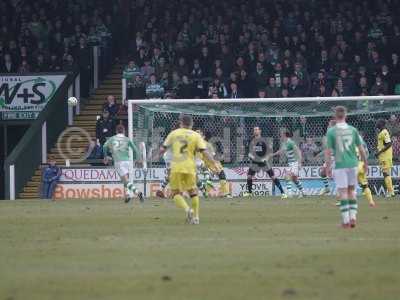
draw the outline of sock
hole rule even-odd
[[[166,188],[169,182],[168,177],[164,177],[166,178],[161,182],[161,188],[164,189]]]
[[[322,180],[323,182],[324,188],[328,190],[329,188],[329,182],[328,177],[324,176],[323,178],[322,176]]]
[[[369,204],[373,204],[374,202],[372,194],[370,189],[368,186],[364,188],[364,194],[369,203]]]
[[[223,195],[228,195],[229,193],[229,186],[226,180],[220,180],[220,193]]]
[[[349,215],[351,220],[356,220],[357,216],[358,208],[357,200],[355,199],[351,199],[348,201],[349,205]]]
[[[284,194],[284,191],[281,184],[280,180],[277,178],[276,177],[273,181],[275,185],[276,186],[277,186],[280,191],[281,194]]]
[[[192,201],[192,207],[194,212],[194,216],[195,218],[199,218],[199,207],[200,203],[199,196],[197,195],[191,197]]]
[[[391,195],[393,192],[393,187],[392,180],[391,176],[385,176],[384,180],[385,184],[386,187],[389,195]]]
[[[292,184],[291,180],[286,179],[286,189],[288,194],[291,194],[292,188]]]
[[[173,197],[173,198],[177,207],[180,208],[184,209],[186,213],[190,208],[189,206],[183,197],[182,195],[178,194]]]
[[[303,192],[303,187],[300,181],[298,180],[294,181],[294,182],[300,192]]]
[[[349,201],[347,200],[341,200],[340,203],[340,207],[342,222],[342,224],[349,224],[350,220],[350,214]]]
[[[252,191],[252,182],[253,182],[252,178],[248,178],[247,181],[247,189],[248,193],[250,193],[251,195]]]
[[[137,188],[132,184],[134,183],[130,183],[130,182],[126,184],[126,188],[130,191],[134,193],[137,193]]]

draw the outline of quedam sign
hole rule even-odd
[[[54,194],[54,199],[75,199],[108,198],[119,199],[124,196],[124,189],[114,168],[103,168],[95,167],[93,168],[63,168],[60,182],[57,187]],[[164,179],[166,172],[166,168],[152,168],[145,171],[141,169],[133,169],[132,172],[133,181],[136,187],[143,192],[146,191],[146,197],[155,196],[156,191],[160,188],[160,183]],[[300,172],[302,182],[307,195],[318,195],[323,186],[319,176],[319,171],[320,167],[314,166],[309,167],[303,167]],[[247,167],[241,167],[239,168],[224,168],[230,185],[230,190],[233,196],[241,196],[246,190],[246,181]],[[272,183],[264,172],[259,172],[256,176],[253,186],[254,194],[260,196],[267,196],[273,194],[273,190]],[[378,166],[369,166],[369,174],[373,190],[376,182],[382,181],[382,174]],[[287,169],[281,167],[277,167],[273,170],[278,177],[284,178]],[[392,173],[396,186],[399,176],[400,166],[394,166]],[[210,192],[210,196],[219,196],[219,184],[215,180],[215,189]],[[376,194],[380,194],[378,193],[380,189],[376,188]],[[146,189],[144,189],[145,180],[146,178]],[[333,183],[331,182],[332,190],[334,190]],[[284,179],[282,184],[285,185]]]

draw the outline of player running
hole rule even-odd
[[[164,179],[162,180],[160,185],[161,189],[156,191],[156,196],[161,198],[165,198],[166,196],[166,189],[169,183],[170,169],[171,162],[172,158],[172,154],[170,150],[167,150],[163,155],[163,159],[165,163],[165,167],[166,171]]]
[[[332,192],[331,191],[329,183],[329,177],[327,173],[326,163],[324,163],[320,171],[320,176],[322,180],[324,186],[321,191],[320,193],[321,197],[323,195],[328,195]],[[336,125],[336,121],[334,120],[330,120],[328,124],[328,129]],[[332,153],[331,158],[331,165],[333,169],[334,167],[334,156]],[[325,148],[326,148],[327,141],[326,140],[326,136],[323,140],[324,149]],[[324,151],[325,150],[320,151],[323,153]]]
[[[393,161],[392,163],[393,155],[393,151],[391,137],[389,132],[386,128],[386,121],[383,119],[378,119],[376,126],[379,131],[377,139],[377,149],[376,158],[378,159],[380,167],[384,177],[384,180],[387,191],[387,197],[395,197],[391,175],[391,170],[393,166]]]
[[[299,179],[299,171],[301,167],[302,157],[301,151],[297,145],[292,139],[292,134],[288,130],[284,130],[281,134],[282,143],[280,150],[279,150],[271,155],[274,156],[285,154],[287,158],[289,169],[286,178],[287,183],[286,185],[287,193],[289,197],[292,195],[292,186],[291,181],[295,184],[299,192],[298,196],[301,197],[300,198],[304,196],[304,192],[303,187]]]
[[[281,198],[287,198],[287,196],[284,192],[279,179],[275,177],[274,172],[271,165],[269,161],[267,141],[261,137],[262,131],[257,125],[253,129],[253,139],[249,146],[249,150],[250,166],[247,173],[247,193],[242,194],[245,198],[252,195],[253,178],[258,170],[266,170],[266,172],[272,180],[275,185],[277,186],[281,193]]]
[[[226,179],[226,175],[223,168],[221,162],[215,160],[216,152],[213,145],[209,142],[210,136],[209,134],[205,134],[201,129],[196,130],[203,138],[206,142],[207,152],[209,154],[213,157],[214,161],[212,162],[208,161],[204,153],[200,153],[200,159],[204,162],[204,166],[206,169],[205,176],[205,183],[201,184],[205,187],[207,193],[213,188],[212,181],[210,185],[211,178],[207,171],[213,175],[217,175],[219,179],[220,187],[220,194],[224,197],[231,197],[229,190],[229,186]]]
[[[133,162],[130,158],[129,152],[131,148],[132,149],[134,156],[138,156],[139,152],[136,146],[129,138],[125,136],[125,129],[123,125],[117,125],[116,130],[117,134],[111,137],[107,140],[103,146],[104,162],[107,166],[113,159],[115,169],[119,176],[124,186],[125,194],[125,203],[128,203],[133,197],[136,194],[140,201],[143,202],[144,198],[142,193],[129,181],[129,172],[133,167]],[[108,156],[108,153],[111,153],[112,158]]]
[[[352,228],[356,226],[357,213],[358,207],[355,189],[357,182],[357,169],[359,160],[357,156],[357,148],[361,159],[365,173],[368,168],[367,158],[358,130],[346,123],[346,118],[347,112],[346,108],[342,106],[337,106],[335,110],[336,125],[328,130],[327,135],[327,148],[325,151],[325,159],[329,176],[332,172],[332,166],[331,155],[333,154],[335,158],[335,167],[333,171],[333,176],[340,198],[340,207],[342,223],[342,228]]]
[[[363,193],[363,194],[366,198],[368,202],[370,207],[375,207],[375,202],[372,195],[369,185],[367,177],[367,173],[366,173],[364,168],[364,164],[359,153],[358,148],[357,150],[357,154],[359,159],[358,168],[358,173],[357,178],[358,176],[358,182],[362,189]],[[362,145],[363,145],[365,151],[366,159],[367,157],[368,159],[369,155],[368,147],[363,138],[360,135]]]
[[[213,159],[208,153],[206,149],[206,144],[202,137],[196,132],[192,130],[193,122],[192,117],[188,115],[180,115],[180,128],[172,131],[167,137],[160,150],[161,155],[165,153],[170,148],[172,155],[170,176],[169,177],[169,183],[171,190],[171,195],[178,207],[185,210],[187,223],[196,225],[199,224],[199,198],[196,183],[197,183],[196,174],[196,164],[195,160],[197,152],[203,152],[206,158],[213,164]],[[183,196],[183,192],[187,192],[192,200],[192,208],[189,207]]]

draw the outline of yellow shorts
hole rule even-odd
[[[207,169],[211,171],[214,174],[219,174],[223,169],[222,165],[221,163],[217,161],[218,162],[213,163],[209,161],[205,160],[204,162]]]
[[[358,183],[361,185],[368,185],[368,182],[367,175],[364,170],[364,162],[359,162],[358,167]]]
[[[185,192],[186,191],[196,190],[197,188],[197,178],[195,174],[183,173],[171,173],[169,179],[171,180],[169,181],[170,189],[173,191]]]
[[[390,173],[391,169],[393,166],[393,164],[392,159],[386,159],[382,160],[379,160],[379,164],[382,171],[389,173]]]

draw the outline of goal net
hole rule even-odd
[[[400,136],[396,135],[396,128],[389,128],[396,125],[395,119],[400,119],[400,96],[369,97],[294,98],[240,99],[189,99],[129,100],[129,135],[136,143],[145,143],[147,151],[147,166],[146,179],[150,185],[145,194],[153,195],[164,175],[165,169],[163,158],[159,156],[159,149],[169,132],[177,127],[179,115],[183,113],[193,115],[194,129],[201,129],[215,149],[216,157],[223,164],[234,195],[240,195],[245,189],[246,176],[249,163],[248,148],[252,140],[253,127],[259,127],[262,131],[262,135],[270,151],[277,151],[281,144],[281,132],[285,130],[292,132],[294,140],[301,150],[303,157],[303,167],[300,172],[300,177],[307,181],[306,190],[310,194],[317,193],[320,186],[319,171],[323,161],[324,138],[329,121],[333,115],[333,108],[339,104],[348,107],[348,122],[359,130],[367,144],[370,155],[370,178],[380,179],[381,175],[375,159],[377,133],[375,128],[377,119],[387,119],[389,130],[393,131],[394,158],[398,158],[397,152],[400,148]],[[265,172],[256,173],[255,194],[264,195],[273,194],[273,186]],[[287,158],[279,155],[271,161],[276,175],[281,178],[285,177]],[[395,160],[394,177],[398,176],[397,162]]]

